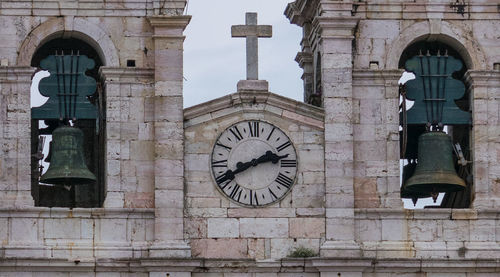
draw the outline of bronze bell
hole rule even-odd
[[[52,136],[50,159],[50,164],[48,170],[40,177],[40,182],[49,184],[62,185],[76,185],[92,183],[96,181],[96,178],[94,174],[88,170],[85,162],[83,150],[83,132],[78,128],[63,126],[64,127],[59,127],[53,131]]]
[[[414,174],[417,164],[414,160],[409,160],[408,164],[403,167],[402,185],[400,193],[402,199],[412,199],[413,204],[416,205],[417,202],[419,198],[426,198],[431,197],[431,194],[427,192],[412,192],[407,190],[406,188],[406,184],[409,178]]]
[[[453,160],[451,137],[445,133],[440,131],[433,131],[422,134],[419,138],[418,143],[418,162],[413,176],[409,178],[404,187],[408,192],[415,193],[426,193],[431,194],[434,199],[437,198],[438,193],[443,192],[453,192],[463,190],[466,186],[464,180],[459,177],[456,173]]]

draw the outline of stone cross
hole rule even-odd
[[[231,26],[231,33],[232,37],[246,37],[246,50],[247,72],[247,80],[258,80],[258,38],[261,37],[267,37],[267,38],[272,36],[272,25],[257,25],[257,13],[246,13],[246,25],[235,25]]]

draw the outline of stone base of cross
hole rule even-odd
[[[257,25],[257,13],[246,13],[246,25],[235,25],[231,27],[231,31],[232,37],[246,37],[246,50],[247,72],[247,80],[240,80],[237,85],[238,91],[268,91],[268,82],[264,80],[258,80],[258,37],[272,37],[272,26],[268,25]]]
[[[266,93],[269,89],[268,82],[265,80],[239,80],[237,84],[237,90],[238,92],[247,91],[266,91]]]

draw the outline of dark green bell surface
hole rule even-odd
[[[49,184],[62,185],[76,185],[92,183],[96,181],[96,178],[94,174],[88,170],[84,159],[83,146],[83,132],[78,128],[63,126],[53,131],[50,165],[46,173],[41,176],[40,182]]]
[[[463,190],[466,186],[464,180],[457,175],[453,162],[451,138],[445,132],[428,132],[423,134],[419,137],[418,148],[418,162],[413,176],[409,178],[404,187],[406,191],[418,193],[430,193],[435,195],[440,192],[453,192]]]

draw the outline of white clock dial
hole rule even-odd
[[[292,142],[284,132],[277,127],[267,122],[255,120],[251,121],[244,121],[234,124],[221,133],[214,146],[211,157],[212,174],[217,188],[232,201],[241,205],[255,207],[268,205],[281,200],[291,189],[295,182],[297,170],[297,158],[295,149]]]

